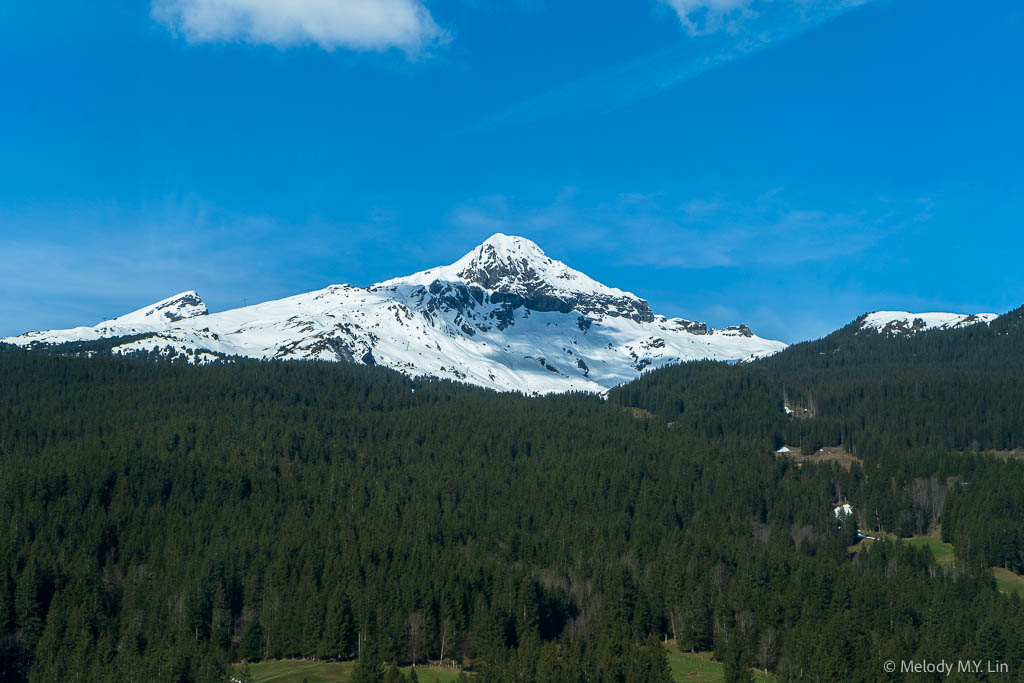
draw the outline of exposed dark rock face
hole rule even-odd
[[[549,296],[540,292],[536,292],[526,296],[514,292],[496,291],[491,293],[490,298],[491,303],[507,303],[514,309],[524,307],[539,312],[554,312],[567,313],[573,310],[573,302],[553,296]]]
[[[612,317],[626,317],[643,322],[653,321],[653,315],[647,302],[643,300],[626,297],[617,298],[601,295],[575,294],[568,296],[544,286],[525,295],[514,292],[499,291],[491,292],[490,303],[508,303],[514,310],[521,307],[538,312],[550,312],[569,313],[574,311],[579,313],[599,316],[604,315]]]
[[[748,326],[740,324],[740,325],[723,328],[723,331],[736,333],[741,336],[750,338],[754,336],[752,332]]]
[[[556,374],[560,374],[557,368],[547,362],[545,358],[542,357],[537,359],[541,366],[547,370]]]
[[[884,333],[914,333],[924,329],[928,326],[922,318],[916,318],[910,323],[904,320],[894,320],[888,323],[885,327],[880,330]]]
[[[587,314],[627,317],[638,321],[649,322],[653,320],[653,315],[647,302],[639,298],[572,291],[545,280],[530,261],[524,257],[516,257],[499,252],[492,244],[483,245],[481,256],[457,274],[465,281],[480,288],[491,291],[490,304],[508,303],[513,310],[523,307],[536,312],[553,312],[568,313],[572,311]],[[429,289],[435,295],[435,284],[439,291],[443,283],[434,283]]]
[[[683,329],[692,334],[701,335],[708,333],[708,328],[706,323],[686,320],[679,318],[671,321],[674,325]]]
[[[154,310],[160,312],[163,318],[170,322],[177,322],[185,319],[207,314],[207,310],[204,302],[197,295],[191,294],[187,294],[157,306]]]
[[[483,292],[478,290],[474,293],[470,288],[461,283],[435,281],[427,288],[433,298],[428,301],[427,309],[431,311],[443,307],[463,314],[467,314],[482,302]]]
[[[328,351],[334,354],[335,358],[339,361],[344,362],[354,362],[355,358],[351,348],[343,339],[337,336],[328,336],[317,340],[309,348],[311,352],[318,353],[324,351]],[[286,358],[293,355],[299,347],[299,342],[298,340],[288,345],[280,347],[275,355],[278,358]]]
[[[490,314],[490,317],[498,321],[497,326],[499,330],[503,330],[514,324],[514,310],[511,305],[507,304],[494,309]]]

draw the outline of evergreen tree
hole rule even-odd
[[[248,627],[243,635],[240,650],[240,654],[245,661],[252,661],[254,662],[263,660],[264,646],[264,636],[262,626],[258,620],[254,620]]]
[[[353,670],[352,677],[352,683],[383,683],[385,680],[385,671],[383,663],[374,644],[368,642],[363,645],[361,653]]]

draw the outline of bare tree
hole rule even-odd
[[[758,652],[760,665],[767,675],[768,670],[775,662],[778,652],[778,635],[776,629],[769,626],[762,632]]]
[[[753,615],[746,611],[740,611],[735,613],[735,622],[736,628],[745,639],[749,640],[754,630],[754,624]]]
[[[729,643],[730,632],[728,623],[725,616],[716,612],[714,615],[712,627],[713,629],[713,638],[716,649],[720,647],[724,649]]]
[[[440,629],[440,662],[443,667],[444,665],[444,661],[446,650],[449,647],[454,635],[454,625],[451,619],[444,619],[441,624]]]
[[[683,620],[683,611],[681,606],[677,604],[670,606],[669,611],[670,621],[673,638],[678,644],[678,632]]]
[[[425,621],[422,612],[415,612],[410,614],[406,621],[406,625],[408,640],[409,654],[414,667],[417,663],[419,656],[423,649],[425,641]]]
[[[727,582],[728,576],[727,568],[725,564],[719,562],[712,567],[710,573],[710,577],[717,592],[720,593],[724,590]]]

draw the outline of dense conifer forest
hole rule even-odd
[[[1008,451],[1024,446],[1024,314],[1018,310],[987,326],[903,337],[858,333],[855,326],[750,365],[691,363],[656,371],[601,398],[582,394],[530,398],[435,381],[413,381],[388,370],[340,364],[237,361],[200,367],[104,354],[110,342],[37,352],[0,349],[0,681],[225,681],[230,661],[289,657],[357,659],[357,680],[382,680],[382,663],[458,662],[482,681],[670,681],[662,640],[684,650],[714,650],[730,680],[745,680],[749,666],[772,671],[784,680],[879,681],[885,660],[982,659],[1007,663],[1013,680],[1024,678],[1024,613],[1019,598],[998,593],[989,567],[1024,571],[1024,465]],[[908,536],[938,527],[959,553],[955,569],[941,568],[927,550],[890,540],[854,547],[860,529]],[[848,470],[834,463],[798,464],[774,452],[785,443],[811,454],[822,446],[840,446],[858,459]],[[849,501],[856,515],[837,519],[833,506]]]

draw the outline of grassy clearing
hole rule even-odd
[[[711,653],[699,653],[695,654],[681,653],[671,645],[668,649],[668,659],[674,681],[702,681],[715,682],[724,681],[724,666],[720,663],[711,661]]]
[[[655,415],[652,411],[636,407],[625,407],[624,410],[630,412],[634,418],[641,419],[647,419],[655,417]]]
[[[1024,460],[1024,448],[1019,448],[1012,450],[990,450],[982,452],[987,455],[991,455],[997,458],[1008,460]]]
[[[948,543],[943,543],[937,534],[926,536],[919,536],[906,539],[903,541],[916,547],[928,547],[936,561],[940,566],[951,567],[955,564],[955,556],[953,546]]]
[[[863,461],[840,447],[825,447],[810,455],[802,455],[800,446],[784,446],[790,451],[781,453],[775,452],[776,458],[787,458],[801,466],[806,463],[816,463],[833,462],[837,463],[845,469],[850,470],[854,462],[863,465]]]
[[[928,535],[922,536],[915,536],[908,538],[900,538],[888,532],[876,531],[861,532],[880,540],[882,539],[906,543],[918,548],[927,547],[939,565],[945,567],[954,567],[956,558],[953,545],[941,541],[940,531],[936,530]],[[866,538],[849,548],[850,552],[856,552],[869,548],[875,541],[870,538]]]
[[[685,653],[678,651],[673,643],[668,643],[667,648],[667,654],[673,680],[681,683],[693,681],[715,683],[724,681],[724,664],[712,660],[712,653],[708,652],[694,653]],[[777,680],[772,676],[754,669],[754,681],[768,682]]]
[[[901,541],[917,547],[929,547],[938,565],[946,567],[954,567],[956,562],[954,547],[950,544],[942,542],[938,530],[927,536],[917,536],[906,539],[900,539]],[[1024,577],[1002,567],[993,567],[992,571],[999,591],[1005,594],[1015,593],[1024,599]],[[863,540],[859,546],[852,546],[851,551],[855,552],[861,548],[868,547],[870,540]],[[895,538],[886,533],[886,537]]]
[[[354,666],[354,662],[318,662],[307,660],[279,660],[249,665],[249,669],[255,683],[329,683],[342,683],[350,680]],[[713,661],[711,652],[690,654],[679,652],[672,642],[667,647],[667,655],[673,679],[679,683],[692,682],[704,682],[715,683],[724,681],[724,664]],[[451,683],[457,680],[457,673],[447,669],[418,666],[417,675],[421,683]],[[754,669],[754,680],[764,682],[776,681],[774,677]],[[235,674],[240,670],[240,665],[235,665]],[[410,668],[404,667],[403,673],[408,674]]]
[[[301,683],[306,680],[310,683],[342,683],[350,680],[354,666],[354,662],[318,662],[306,660],[279,660],[249,665],[249,670],[253,677],[254,683]],[[422,683],[450,683],[456,681],[458,674],[453,670],[422,666],[416,667],[418,680]],[[406,674],[410,672],[410,667],[403,667],[402,671]],[[241,669],[240,665],[235,665],[235,674]]]
[[[341,663],[318,662],[305,660],[278,660],[249,665],[249,670],[255,683],[284,683],[292,681],[300,682],[305,679],[312,683],[336,681],[349,681],[354,664],[349,662]],[[241,666],[235,666],[236,673],[240,670]]]
[[[1015,593],[1024,599],[1024,577],[1004,568],[996,567],[992,569],[996,580],[998,590],[1008,594]]]

